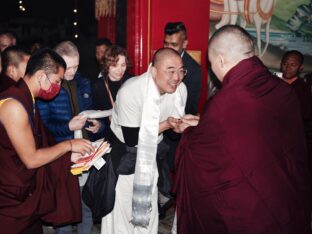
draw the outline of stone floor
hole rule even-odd
[[[170,208],[167,212],[167,214],[165,218],[159,222],[159,227],[158,234],[170,234],[171,232],[172,225],[174,216],[174,208]],[[92,234],[100,234],[100,230],[101,228],[99,224],[93,226]],[[44,230],[44,234],[54,234],[55,232],[53,228],[49,227],[45,227]]]

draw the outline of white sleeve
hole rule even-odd
[[[173,117],[180,118],[185,115],[185,110],[187,95],[187,90],[185,85],[182,81],[181,83],[178,87],[175,93],[178,97],[178,102],[175,101],[174,106],[174,110],[172,114]]]
[[[182,104],[184,108],[182,109],[184,110],[183,117],[185,114],[185,110],[187,98],[187,90],[186,85],[182,82],[181,81],[180,90],[180,94],[182,98],[181,97],[182,101]]]
[[[118,93],[117,97],[116,98],[116,110],[118,114],[118,125],[128,127],[140,127],[141,119],[142,107],[141,103],[143,103],[138,94],[140,92],[136,92],[132,90],[125,88],[121,88]]]

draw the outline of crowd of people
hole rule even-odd
[[[281,77],[274,76],[256,55],[253,39],[243,28],[233,25],[226,25],[216,31],[209,40],[208,57],[213,72],[223,86],[207,100],[203,111],[199,114],[198,108],[202,76],[201,66],[187,53],[188,37],[185,25],[181,22],[168,22],[164,29],[164,46],[156,51],[146,72],[135,76],[129,74],[130,61],[126,49],[112,43],[106,38],[99,39],[95,46],[95,54],[98,65],[97,76],[91,80],[78,71],[80,56],[77,46],[72,41],[62,41],[53,48],[37,48],[32,51],[25,50],[8,31],[0,35],[1,67],[0,84],[0,230],[4,233],[43,233],[43,225],[53,227],[58,234],[72,233],[91,234],[94,223],[101,223],[101,234],[158,233],[159,220],[165,217],[168,208],[175,206],[175,215],[171,233],[187,234],[226,233],[311,233],[311,215],[312,123],[312,102],[311,87],[300,77],[304,56],[298,51],[287,51],[281,60]],[[111,144],[111,151],[103,156],[106,164],[97,170],[93,168],[78,176],[70,174],[70,165],[95,151],[92,142],[103,138]],[[96,119],[88,118],[80,113],[86,110],[112,110],[112,116]],[[79,129],[82,133],[82,139],[75,134]]]

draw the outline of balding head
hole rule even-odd
[[[152,66],[151,70],[153,79],[154,79],[155,83],[161,94],[168,93],[173,93],[181,82],[185,75],[186,71],[185,71],[181,57],[178,52],[170,48],[163,48],[158,50],[157,50],[155,54],[152,62]]]
[[[154,55],[152,63],[152,66],[156,66],[163,62],[165,60],[172,57],[177,57],[181,58],[179,53],[173,49],[169,48],[162,48],[158,50],[157,50]]]
[[[254,51],[254,44],[252,39],[250,35],[242,28],[238,26],[234,25],[226,25],[217,30],[210,39],[209,42],[208,54],[210,62],[215,64],[212,68],[214,72],[217,76],[220,81],[222,81],[224,77],[228,70],[229,70],[237,64],[244,59],[251,57],[255,54]]]

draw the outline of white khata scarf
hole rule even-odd
[[[144,95],[141,123],[139,134],[137,155],[134,178],[132,205],[132,218],[131,222],[136,226],[148,227],[151,215],[152,205],[152,190],[155,170],[157,170],[156,158],[158,141],[158,137],[160,118],[160,94],[158,89],[155,84],[149,66],[148,72],[144,74],[147,80],[147,87],[146,92]],[[184,107],[181,94],[175,95],[175,100],[172,107],[177,109],[180,115],[184,115]]]
[[[132,204],[132,213],[133,219],[130,221],[136,226],[148,227],[152,208],[152,190],[155,170],[157,170],[156,159],[159,127],[160,115],[160,94],[154,82],[149,68],[146,74],[147,78],[147,87],[146,92],[144,95],[144,99],[142,112],[141,123],[139,134],[137,155],[134,178]]]

